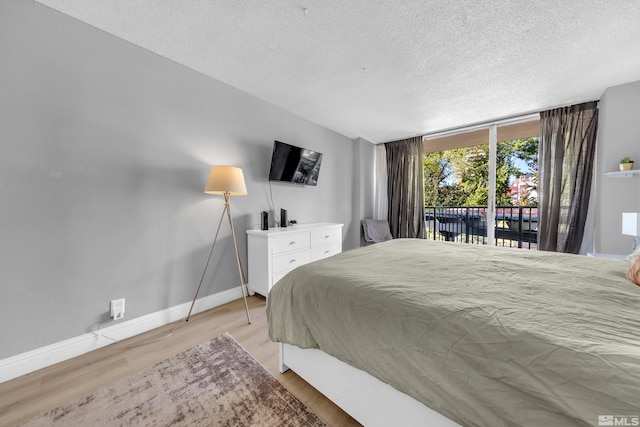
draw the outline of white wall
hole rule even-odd
[[[267,178],[273,139],[320,151],[325,154],[317,188],[274,183],[271,190],[276,209],[284,208],[300,223],[322,221],[345,223],[345,250],[360,244],[352,223],[354,209],[360,211],[361,197],[354,198],[352,166],[358,162],[362,145],[306,120],[31,1],[7,0],[0,2],[0,254],[0,359],[76,336],[113,324],[108,315],[109,299],[126,298],[126,321],[192,300],[223,207],[222,198],[202,193],[211,164],[235,165],[244,169],[249,195],[231,199],[241,254],[246,267],[246,229],[259,225],[259,211],[270,209],[271,194]],[[215,294],[239,285],[228,228],[224,226],[200,296]]]
[[[625,178],[608,178],[603,175],[607,172],[618,170],[619,160],[629,155],[635,162],[635,169],[640,168],[640,81],[608,88],[601,97],[599,105],[599,120],[596,175],[597,194],[596,199],[596,251],[605,253],[628,254],[631,250],[633,238],[621,234],[621,222],[622,212],[640,212],[640,176]]]

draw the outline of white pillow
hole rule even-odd
[[[627,256],[627,260],[630,262],[633,262],[636,258],[640,256],[640,245],[638,245],[638,246],[631,254]]]

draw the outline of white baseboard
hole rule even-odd
[[[89,352],[113,343],[113,340],[122,340],[187,317],[191,302],[185,303],[139,317],[104,328],[97,332],[88,333],[0,360],[0,383],[35,371]],[[241,288],[237,287],[198,299],[194,306],[193,313],[202,312],[243,297]]]

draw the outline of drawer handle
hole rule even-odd
[[[329,250],[325,250],[324,254],[325,253],[326,254],[331,252]]]
[[[291,261],[290,259],[290,264],[293,263],[297,262],[296,261],[296,259],[292,259]]]
[[[290,243],[289,241],[289,245],[293,245],[297,243],[295,241],[291,241]]]
[[[329,235],[325,235],[325,239],[328,239],[330,236]]]

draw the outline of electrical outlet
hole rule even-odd
[[[125,300],[126,299],[122,298],[121,299],[111,300],[110,303],[110,314],[112,319],[120,319],[124,317],[125,309]]]

